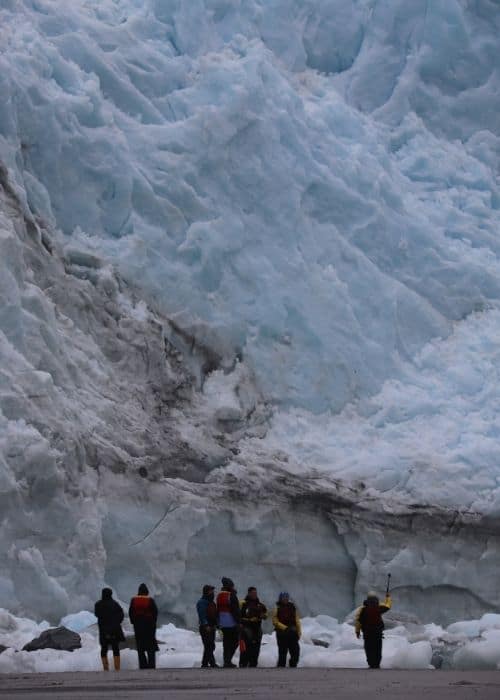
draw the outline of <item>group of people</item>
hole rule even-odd
[[[215,587],[207,584],[202,588],[202,595],[196,605],[200,634],[203,645],[202,668],[218,667],[214,657],[216,630],[221,629],[223,644],[223,668],[237,668],[232,659],[239,648],[239,667],[257,667],[260,653],[262,636],[262,623],[268,616],[268,609],[259,599],[257,589],[253,586],[249,587],[245,598],[239,601],[233,581],[223,576],[221,590],[215,596]],[[129,615],[134,631],[140,669],[155,669],[158,646],[156,639],[156,629],[158,609],[146,586],[143,582],[138,589],[138,593],[130,600]],[[276,635],[278,650],[277,667],[285,667],[288,661],[290,668],[296,668],[300,654],[301,621],[298,610],[287,592],[281,592],[272,613],[272,621]],[[377,595],[371,592],[355,614],[355,633],[358,638],[363,634],[366,657],[369,668],[375,669],[380,668],[384,625],[382,615],[391,608],[391,596],[387,593],[384,603],[380,604]],[[120,645],[125,639],[121,625],[124,618],[123,608],[113,599],[111,588],[103,588],[101,599],[95,605],[95,612],[98,622],[103,670],[109,670],[108,651],[111,646],[115,671],[120,669]]]
[[[215,587],[207,584],[203,587],[202,596],[197,604],[199,623],[199,630],[204,649],[201,666],[205,668],[210,667],[217,667],[214,656],[216,629],[221,629],[223,644],[223,668],[236,668],[233,657],[239,646],[239,667],[257,667],[262,637],[262,623],[268,616],[267,608],[259,599],[256,587],[252,586],[248,588],[247,594],[243,600],[239,602],[233,581],[223,576],[221,589],[215,599]],[[272,620],[276,633],[278,648],[278,667],[284,667],[289,655],[289,666],[293,668],[298,664],[300,652],[301,623],[298,611],[287,592],[281,592],[272,615]]]
[[[136,596],[131,599],[129,609],[129,617],[134,629],[139,665],[140,669],[154,669],[156,665],[156,653],[158,646],[156,639],[156,629],[158,610],[154,599],[149,595],[149,591],[146,585],[141,582]],[[112,590],[104,587],[101,599],[95,603],[94,613],[98,621],[99,637],[102,664],[105,671],[109,671],[108,651],[111,646],[113,657],[114,667],[116,671],[120,670],[120,645],[125,639],[121,625],[124,618],[124,612],[121,606],[112,598]]]

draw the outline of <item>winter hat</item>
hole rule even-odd
[[[149,595],[149,591],[146,585],[147,584],[141,583],[139,586],[138,591],[138,595]]]
[[[367,599],[377,599],[378,601],[378,596],[376,592],[372,591],[369,591],[367,595]]]
[[[226,577],[222,577],[221,582],[223,587],[230,588],[234,588],[234,583],[231,579]]]
[[[107,600],[112,598],[112,589],[107,587],[106,587],[102,589],[102,600]]]
[[[289,599],[290,597],[288,592],[284,591],[282,592],[280,592],[278,600],[281,602],[282,601],[285,599]]]
[[[202,591],[203,595],[206,595],[214,591],[215,590],[214,586],[213,586],[206,584],[205,586],[204,584]]]

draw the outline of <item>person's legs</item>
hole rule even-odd
[[[259,630],[257,630],[252,637],[249,654],[249,667],[257,667],[260,652],[262,636],[262,632]]]
[[[237,627],[233,627],[235,628],[231,628],[232,632],[230,651],[231,655],[231,661],[239,645],[239,628]]]
[[[156,667],[156,652],[151,649],[147,651],[147,668],[150,669],[155,669]]]
[[[277,667],[286,667],[286,660],[288,649],[288,642],[286,633],[277,631],[276,636],[278,648],[278,660]]]
[[[109,670],[109,662],[107,657],[108,649],[108,644],[106,643],[101,643],[101,659],[104,672]]]
[[[223,649],[223,657],[224,667],[231,663],[230,644],[230,628],[221,628],[222,633]]]
[[[142,647],[140,648],[138,647],[137,651],[138,655],[139,669],[146,669],[148,666],[148,660],[147,660],[145,651]]]
[[[383,638],[381,633],[374,639],[373,646],[373,654],[374,668],[380,668],[381,661],[382,657],[382,640]]]
[[[245,668],[249,666],[249,655],[248,648],[247,648],[243,651],[242,652],[240,648],[239,667],[241,668]]]
[[[112,643],[112,648],[114,667],[115,671],[119,671],[120,669],[120,654],[119,643],[116,639]]]
[[[215,648],[215,627],[200,626],[199,630],[203,645],[204,648],[201,665],[203,667],[209,667],[207,666],[215,667],[216,665],[214,654]]]
[[[298,636],[296,632],[292,633],[289,633],[288,640],[288,648],[290,655],[290,659],[289,664],[291,668],[295,668],[298,664],[300,653],[300,648]]]
[[[203,652],[201,664],[201,668],[209,666],[209,660],[210,652],[209,648],[208,629],[206,626],[200,626],[199,631],[203,645]]]
[[[364,640],[364,647],[368,666],[371,668],[376,668],[380,666],[380,661],[377,657],[377,651],[378,641],[379,635],[365,635]],[[381,637],[380,639],[380,645],[381,643]]]
[[[222,628],[223,638],[223,645],[224,667],[234,667],[232,660],[234,654],[238,646],[239,638],[239,632],[238,627]]]
[[[244,652],[241,649],[241,643],[240,646],[240,650],[239,665],[242,669],[248,667],[250,658],[250,649],[251,639],[246,628],[241,631],[241,641],[244,642],[245,648]]]
[[[210,627],[209,630],[207,645],[208,649],[208,662],[209,666],[213,667],[217,666],[214,655],[215,649],[215,636],[216,632],[215,627]]]

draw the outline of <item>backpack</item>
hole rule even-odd
[[[380,632],[384,629],[384,625],[378,602],[374,602],[366,601],[360,616],[360,621],[363,631],[374,632]]]
[[[290,602],[286,604],[279,604],[277,611],[277,617],[280,622],[287,627],[295,625],[296,621],[296,609],[293,603]]]
[[[215,625],[217,622],[217,604],[213,601],[209,601],[207,605],[206,612],[206,616],[207,620],[210,625]]]
[[[217,610],[220,614],[222,612],[231,613],[231,591],[221,590],[218,595],[216,604]]]

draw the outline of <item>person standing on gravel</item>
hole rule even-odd
[[[369,592],[366,599],[356,612],[355,619],[355,632],[358,639],[363,632],[364,647],[368,665],[370,669],[379,669],[381,665],[384,624],[382,617],[391,607],[392,603],[391,596],[387,592],[384,604],[380,605],[378,595],[373,592]]]
[[[222,577],[222,588],[217,597],[218,625],[222,632],[223,638],[223,648],[224,668],[237,668],[232,659],[238,646],[240,637],[240,607],[233,581],[226,577]]]
[[[281,592],[275,607],[272,618],[273,623],[276,633],[278,648],[278,667],[285,667],[288,653],[290,655],[289,664],[290,668],[295,668],[298,664],[300,653],[300,647],[299,642],[301,635],[301,623],[297,608],[291,600],[288,592]]]
[[[259,600],[257,589],[253,586],[248,588],[247,596],[241,603],[241,638],[243,645],[243,650],[240,646],[240,656],[239,667],[257,667],[260,652],[262,636],[262,621],[267,618],[267,607]]]
[[[214,586],[208,585],[203,585],[202,596],[197,603],[197,610],[199,621],[199,630],[204,649],[201,665],[202,668],[217,667],[214,655],[215,647],[215,638],[217,623],[217,607],[214,598]]]
[[[155,653],[159,650],[156,640],[156,627],[158,612],[156,604],[153,598],[149,596],[149,590],[143,582],[138,589],[138,594],[131,599],[129,610],[129,616],[134,629],[140,669],[154,669],[156,665]]]
[[[120,671],[120,654],[119,643],[125,639],[122,629],[121,624],[124,618],[124,613],[122,608],[112,597],[112,589],[103,587],[101,600],[95,602],[94,613],[98,621],[99,637],[99,642],[101,646],[101,659],[104,671],[109,671],[108,650],[111,645],[113,655],[114,667],[115,671]]]

